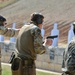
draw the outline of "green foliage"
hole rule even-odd
[[[56,75],[54,74],[53,74],[42,72],[37,71],[36,74],[39,75]]]

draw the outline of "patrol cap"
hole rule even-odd
[[[58,35],[53,35],[55,36],[48,36],[45,38],[49,39],[47,38],[53,39],[58,37]]]
[[[2,16],[0,14],[0,22],[3,22],[7,20]]]

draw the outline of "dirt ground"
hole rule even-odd
[[[68,32],[70,28],[71,23],[75,21],[75,0],[68,0],[70,1],[66,0],[19,0],[13,4],[10,5],[2,9],[0,9],[0,15],[2,15],[6,17],[7,19],[8,24],[7,27],[12,27],[12,23],[15,22],[16,22],[17,25],[16,28],[21,28],[24,24],[26,22],[30,22],[30,14],[34,12],[38,12],[42,13],[45,17],[44,24],[45,33],[45,37],[49,35],[50,35],[51,29],[52,31],[53,25],[54,23],[58,23],[58,28],[60,32],[59,39],[59,44],[62,45],[60,44],[65,44],[67,43],[68,33]]]

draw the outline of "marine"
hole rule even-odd
[[[47,39],[49,40],[45,39],[47,40],[43,43],[43,39],[42,41],[43,38],[41,34],[41,30],[44,20],[44,16],[42,14],[38,13],[32,13],[31,16],[31,20],[30,18],[31,21],[29,25],[26,25],[21,28],[17,37],[16,47],[17,57],[13,60],[11,68],[12,72],[12,75],[36,75],[36,70],[35,61],[37,57],[37,54],[42,54],[46,52],[46,46],[50,46],[52,43],[52,39]],[[20,65],[15,65],[18,64]]]
[[[15,33],[19,31],[15,31],[15,30],[11,28],[12,29],[8,29],[7,26],[6,28],[7,22],[6,18],[0,15],[0,35],[2,35],[6,36],[11,37],[15,36]],[[1,42],[0,45],[0,75],[2,74],[1,61]]]
[[[63,72],[62,75],[75,75],[75,22],[73,22],[73,28],[74,36],[72,40],[71,40],[67,46],[65,52],[64,50],[63,56],[62,69]]]

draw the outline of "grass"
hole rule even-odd
[[[37,70],[36,75],[55,75],[57,74],[53,74],[42,72],[38,71]]]
[[[14,3],[17,1],[20,1],[18,0],[10,0],[0,3],[0,9],[4,8],[5,7]]]
[[[10,66],[4,65],[2,65],[2,75],[11,75],[11,71]],[[58,74],[53,74],[42,72],[38,71],[37,70],[36,75],[56,75]]]
[[[6,66],[2,65],[2,75],[11,75],[11,73],[10,66]]]

